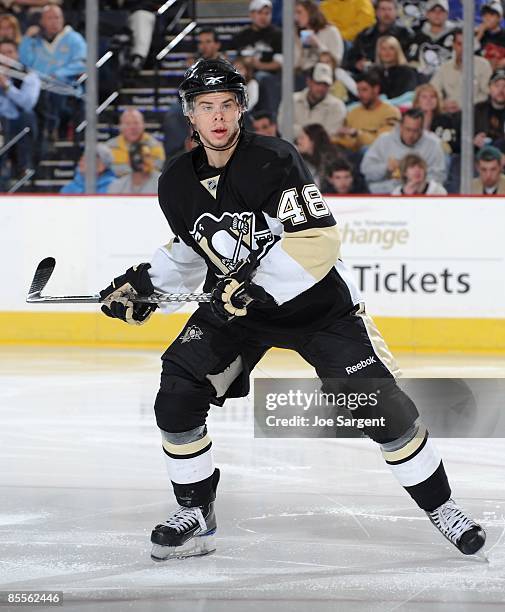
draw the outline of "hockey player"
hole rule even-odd
[[[485,532],[454,503],[443,464],[419,418],[415,405],[395,383],[395,362],[365,309],[350,276],[339,257],[340,242],[336,222],[296,149],[284,140],[249,133],[242,129],[242,117],[247,108],[245,83],[241,75],[225,60],[199,60],[186,73],[179,90],[184,112],[192,126],[198,147],[168,162],[159,182],[159,203],[176,238],[156,251],[151,262],[134,266],[101,292],[104,314],[135,324],[145,323],[156,306],[131,302],[132,294],[148,296],[156,292],[193,292],[204,281],[204,291],[213,291],[211,304],[201,304],[180,334],[162,356],[161,384],[154,407],[169,475],[179,508],[152,531],[152,558],[156,560],[205,554],[215,549],[216,518],[214,508],[220,470],[215,469],[206,419],[210,404],[221,405],[228,398],[247,395],[250,371],[271,346],[295,350],[313,366],[329,391],[337,379],[345,379],[346,389],[364,391],[380,390],[378,406],[355,409],[356,417],[385,417],[386,428],[365,428],[365,433],[379,444],[385,460],[403,487],[446,538],[465,554],[475,554],[485,543]]]

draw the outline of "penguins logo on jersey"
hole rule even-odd
[[[193,340],[199,340],[202,338],[203,334],[202,330],[197,326],[190,326],[185,332],[180,339],[181,343],[185,343],[189,342]]]
[[[191,232],[192,236],[214,265],[221,273],[227,274],[234,270],[238,262],[244,260],[254,250],[259,260],[265,255],[275,240],[273,235],[269,229],[261,231],[255,231],[255,219],[254,214],[245,212],[241,213],[230,213],[226,212],[218,218],[210,213],[204,213],[197,219]]]
[[[450,60],[452,56],[452,51],[439,44],[422,43],[419,49],[419,55],[423,72],[432,73],[444,63]]]

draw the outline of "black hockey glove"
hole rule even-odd
[[[234,271],[218,281],[212,292],[211,302],[211,307],[214,314],[221,320],[226,322],[237,316],[243,316],[247,315],[247,308],[253,302],[258,302],[263,303],[269,300],[269,296],[263,288],[255,284],[251,280],[252,274],[257,265],[257,261],[256,257],[252,253],[249,257],[241,262]]]
[[[149,263],[142,263],[127,269],[126,273],[114,279],[112,283],[106,288],[100,292],[100,296],[104,304],[101,308],[102,312],[109,317],[117,318],[131,324],[140,325],[147,321],[152,314],[158,307],[156,304],[150,304],[134,303],[131,299],[134,295],[151,296],[155,290],[148,273],[148,269],[151,267]]]

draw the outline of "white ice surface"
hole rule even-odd
[[[0,352],[0,590],[64,590],[64,611],[132,611],[223,612],[436,611],[505,610],[505,447],[501,439],[437,440],[457,499],[487,529],[489,565],[463,556],[440,536],[389,473],[374,443],[364,440],[254,440],[250,399],[212,409],[208,427],[214,442],[215,459],[222,472],[217,501],[218,550],[208,557],[154,564],[150,559],[149,530],[173,507],[152,408],[159,378],[159,357],[157,353],[58,349],[7,349]],[[483,358],[399,357],[407,375],[504,376],[505,361]],[[283,352],[260,364],[258,375],[269,376],[311,374],[310,368]]]

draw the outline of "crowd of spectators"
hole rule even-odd
[[[320,188],[331,193],[370,193],[403,195],[458,193],[460,177],[463,36],[459,3],[451,0],[295,0],[294,81],[293,107],[295,144],[311,169]],[[80,4],[72,1],[0,0],[0,121],[4,145],[24,133],[6,154],[0,155],[0,190],[37,165],[37,151],[46,143],[68,135],[83,118],[82,87],[76,83],[85,70],[86,42],[80,32],[66,22],[65,11]],[[249,8],[250,23],[235,34],[224,53],[218,33],[211,26],[197,29],[194,52],[187,60],[226,58],[233,62],[247,82],[249,105],[244,125],[260,134],[281,138],[284,112],[281,97],[282,57],[282,28],[273,23],[272,0],[250,0]],[[472,188],[478,193],[501,193],[505,179],[501,176],[505,154],[505,50],[504,9],[501,0],[478,1],[474,45],[474,77],[476,178]],[[162,118],[163,143],[146,131],[141,109],[128,108],[119,116],[118,136],[97,147],[97,190],[112,193],[147,193],[156,191],[156,181],[166,159],[192,147],[191,134],[179,104],[172,105]],[[109,0],[104,6],[126,8],[131,47],[127,67],[132,75],[144,67],[156,34],[166,26],[166,17],[156,11],[164,3],[153,0]],[[66,194],[84,191],[84,158],[80,159],[73,180],[61,190]]]
[[[5,190],[11,180],[16,180],[33,169],[37,162],[38,144],[48,139],[57,137],[57,133],[65,130],[71,118],[74,122],[82,115],[83,107],[81,91],[73,82],[85,71],[86,43],[82,35],[65,22],[65,17],[59,2],[45,3],[38,0],[2,0],[0,6],[5,12],[0,14],[0,121],[2,129],[3,144],[8,150],[0,158],[1,189]]]
[[[442,194],[459,192],[460,177],[463,33],[457,3],[444,0],[409,1],[405,0],[357,0],[351,3],[340,0],[295,0],[295,62],[294,125],[295,143],[311,169],[319,186],[327,192],[348,193]],[[505,32],[503,28],[503,7],[500,0],[477,2],[477,24],[475,28],[474,78],[476,176],[481,176],[483,164],[497,164],[496,158],[489,159],[490,144],[505,158]],[[264,104],[260,98],[253,112],[253,126],[261,134],[266,127],[283,125],[283,108]],[[259,48],[263,43],[261,28],[271,28],[272,6],[270,0],[256,0],[250,4],[251,21],[258,24],[256,14],[261,9],[262,27],[256,27],[256,41]],[[483,179],[475,179],[473,189],[480,193],[491,189]],[[487,152],[482,163],[480,152]]]

